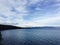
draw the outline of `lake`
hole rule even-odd
[[[2,44],[0,45],[60,45],[60,30],[55,29],[57,30],[51,29],[52,30],[48,29],[13,29],[15,30],[11,30],[1,31],[2,37]]]

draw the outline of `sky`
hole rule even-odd
[[[60,0],[0,0],[0,24],[4,24],[17,26],[22,27],[29,27],[42,26],[60,26]]]

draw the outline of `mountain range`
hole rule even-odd
[[[9,25],[0,24],[0,31],[13,29],[60,29],[60,27],[54,27],[50,26],[38,27],[20,27]]]

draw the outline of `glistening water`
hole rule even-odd
[[[2,45],[60,45],[60,30],[55,29],[57,30],[51,29],[52,30],[48,29],[13,29],[15,30],[11,30],[1,31],[3,41],[2,39]]]

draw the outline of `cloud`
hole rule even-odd
[[[55,17],[57,16],[53,17],[49,17],[39,18],[29,21],[28,21],[24,24],[23,22],[22,26],[26,26],[29,27],[34,26],[32,27],[39,26],[60,26],[60,17],[59,16]],[[58,23],[59,23],[59,24],[58,25]]]
[[[60,20],[60,2],[59,4],[60,0],[0,0],[0,23],[3,24],[8,24],[18,26],[26,27],[29,26],[27,27],[32,26],[60,26],[60,22],[59,24]]]

